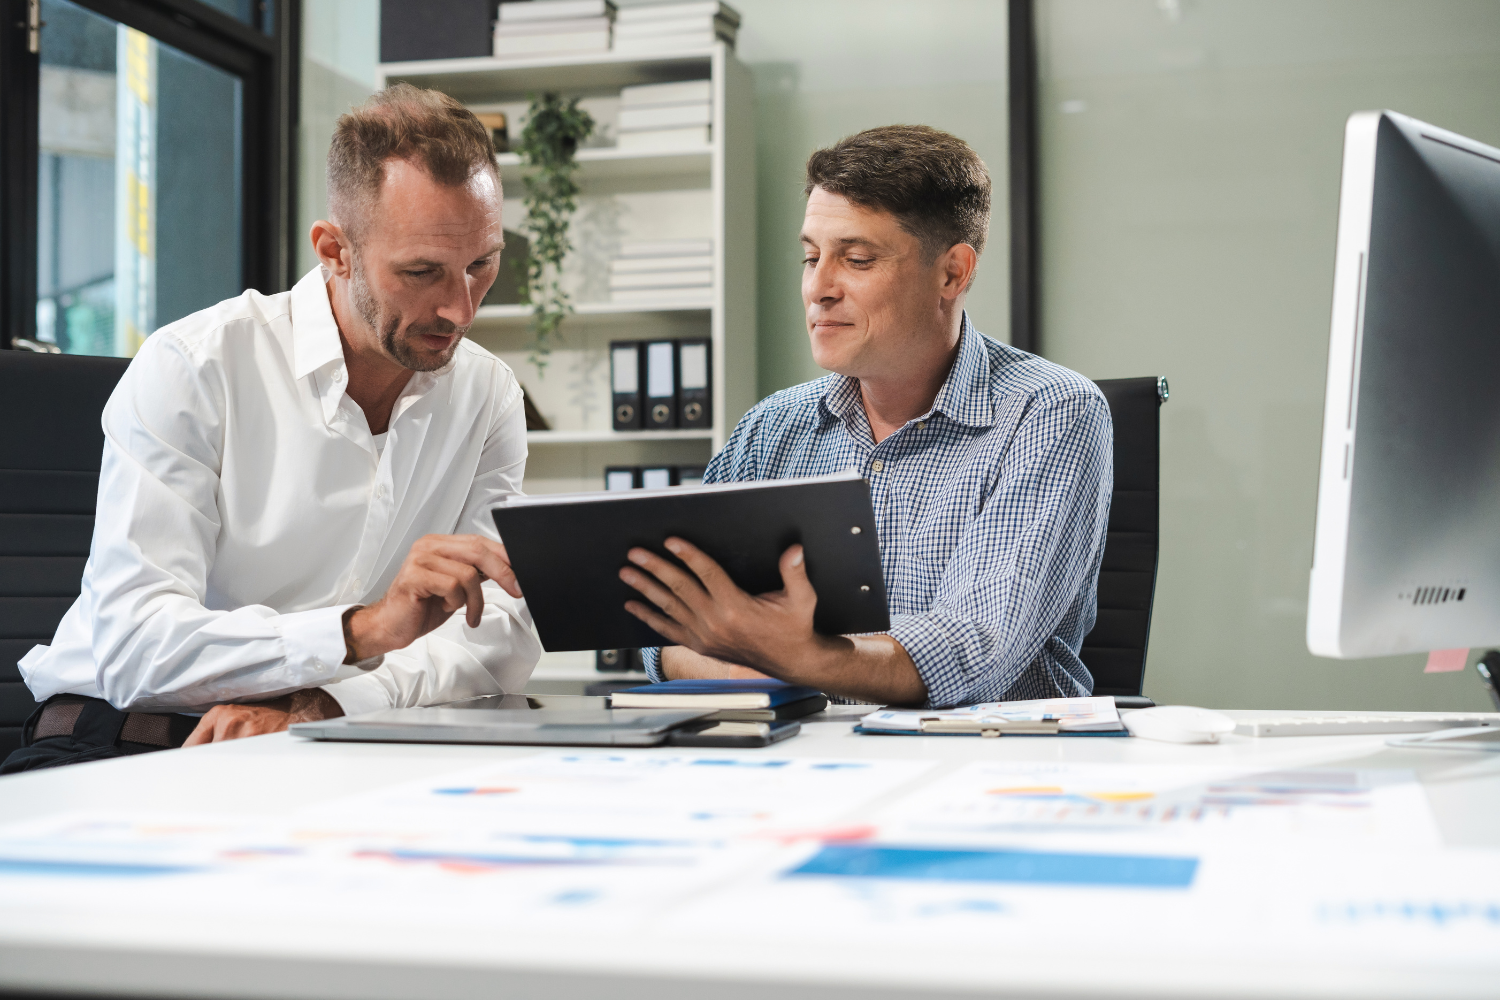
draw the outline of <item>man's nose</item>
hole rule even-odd
[[[473,277],[464,271],[453,280],[445,283],[443,301],[436,312],[440,317],[452,323],[459,329],[464,329],[473,323],[476,310],[472,293]]]
[[[807,278],[807,297],[809,302],[827,303],[836,301],[843,296],[838,284],[836,271],[832,263],[825,254],[809,271]]]

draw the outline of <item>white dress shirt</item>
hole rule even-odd
[[[521,390],[508,366],[465,339],[446,368],[413,375],[393,410],[383,448],[376,445],[363,411],[346,394],[346,366],[321,267],[285,293],[267,296],[252,290],[165,327],[147,339],[104,409],[105,438],[94,535],[79,597],[61,622],[51,645],[34,647],[18,664],[38,702],[60,692],[102,697],[120,709],[202,711],[217,703],[261,699],[307,687],[324,687],[349,714],[521,690],[540,654],[525,605],[486,580],[483,622],[470,630],[461,609],[440,628],[380,661],[344,666],[343,612],[382,597],[415,541],[425,534],[476,533],[498,538],[489,511],[503,497],[520,493],[527,453]]]

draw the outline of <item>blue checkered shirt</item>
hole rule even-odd
[[[1077,654],[1096,617],[1096,592],[1112,486],[1112,423],[1106,399],[1090,380],[1038,357],[994,341],[975,330],[966,314],[958,356],[931,409],[876,444],[866,417],[857,379],[835,374],[776,393],[748,412],[706,470],[705,482],[765,480],[861,469],[869,484],[878,531],[893,635],[912,658],[934,707],[990,701],[1089,695],[1094,681]],[[652,680],[662,680],[657,649],[643,651]]]

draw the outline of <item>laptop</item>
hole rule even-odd
[[[712,714],[712,710],[649,710],[609,709],[605,698],[541,695],[505,695],[482,697],[433,707],[390,709],[354,716],[293,724],[289,730],[294,736],[323,741],[645,747],[665,744],[674,730]]]

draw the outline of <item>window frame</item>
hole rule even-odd
[[[1034,0],[1008,0],[1008,86],[1010,277],[1011,345],[1033,353],[1041,353],[1040,280],[1040,260],[1038,128],[1039,74]]]
[[[255,24],[248,25],[198,0],[69,0],[79,6],[149,35],[242,80],[241,134],[242,286],[269,293],[288,289],[297,278],[293,227],[300,43],[301,0],[275,0],[272,32],[261,31],[267,8],[260,0],[251,5]],[[34,339],[36,330],[40,55],[32,50],[29,22],[40,0],[0,0],[0,209],[0,349],[12,348],[14,338]]]

